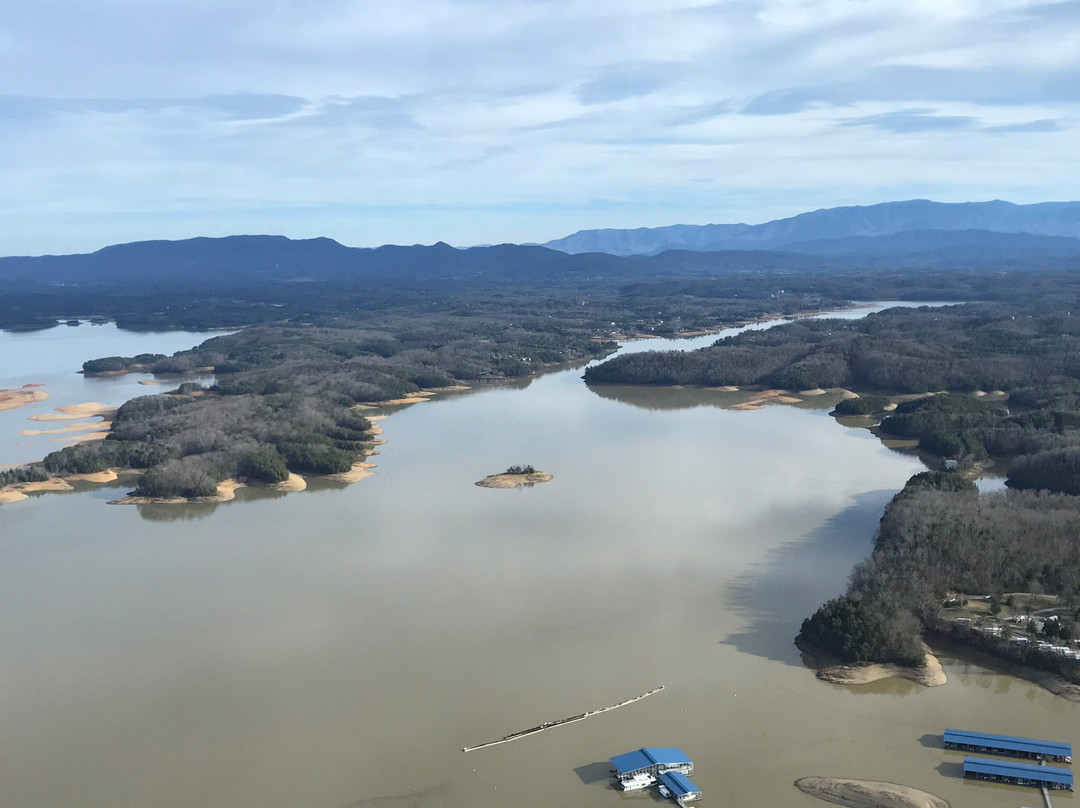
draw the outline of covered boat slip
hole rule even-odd
[[[702,794],[701,790],[695,785],[683,774],[677,771],[671,771],[659,775],[659,781],[668,788],[675,800],[681,805],[701,798]]]
[[[1072,762],[1072,744],[1058,742],[1003,735],[946,729],[944,733],[944,745],[946,749],[955,749],[1008,756],[1068,763]]]
[[[665,772],[678,771],[686,775],[693,774],[693,762],[680,748],[644,748],[610,758],[616,778],[621,781],[630,779],[639,774],[647,774],[656,777]]]
[[[1056,767],[972,757],[965,757],[963,763],[964,777],[1020,785],[1043,787],[1056,790],[1073,790],[1073,773],[1069,770]]]

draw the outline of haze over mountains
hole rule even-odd
[[[1023,205],[1002,201],[959,203],[940,203],[927,200],[912,200],[872,205],[823,209],[757,225],[739,224],[683,225],[651,228],[584,230],[543,245],[569,253],[599,252],[617,255],[652,255],[675,249],[709,252],[728,250],[770,250],[823,256],[832,255],[899,256],[939,250],[980,250],[1031,251],[1047,255],[1080,255],[1080,202],[1053,202]],[[1023,238],[1006,238],[1002,234],[1027,236]]]
[[[635,280],[677,275],[718,276],[738,272],[895,268],[930,269],[1080,268],[1080,201],[1019,206],[1006,202],[947,204],[916,200],[867,206],[825,209],[759,225],[738,224],[585,231],[542,245],[501,245],[457,249],[447,244],[353,248],[328,238],[292,240],[282,236],[237,236],[123,244],[80,255],[0,258],[0,279],[10,293],[49,289],[163,289],[197,288],[202,291],[325,282],[350,284],[397,283],[489,284]]]

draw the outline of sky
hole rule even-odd
[[[332,237],[349,246],[446,242],[456,245],[544,241],[589,228],[766,221],[817,208],[918,198],[950,202],[1002,199],[1023,203],[1080,199],[1080,1],[988,0],[381,0],[7,0],[0,18],[0,255],[84,252],[122,241],[254,233]]]

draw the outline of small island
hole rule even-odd
[[[515,465],[507,468],[505,472],[488,476],[474,484],[479,487],[508,489],[520,487],[530,487],[536,484],[549,481],[553,478],[552,474],[537,470],[531,465]]]
[[[796,781],[795,786],[805,793],[826,801],[851,808],[949,808],[948,802],[932,794],[909,787],[893,783],[840,778],[808,777]]]

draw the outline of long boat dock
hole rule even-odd
[[[1072,745],[1067,743],[1003,735],[946,729],[944,733],[944,745],[946,749],[956,749],[966,751],[1064,763],[1072,763]]]
[[[1040,787],[1052,790],[1073,790],[1073,774],[1070,770],[1058,767],[972,757],[965,757],[963,763],[964,776],[968,778],[1020,785]]]

